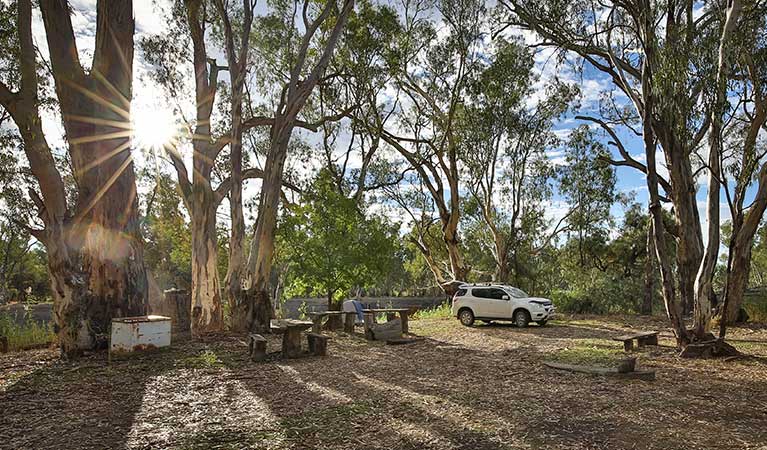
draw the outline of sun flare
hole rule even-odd
[[[154,149],[158,149],[172,143],[177,138],[178,132],[178,125],[172,111],[166,108],[158,107],[147,107],[139,109],[133,111],[132,118],[133,138],[135,146],[139,148]]]

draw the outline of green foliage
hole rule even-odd
[[[295,206],[283,219],[279,231],[280,254],[288,270],[287,294],[315,293],[328,298],[329,302],[337,302],[354,287],[362,288],[374,286],[383,279],[394,258],[397,229],[377,216],[365,217],[359,210],[356,202],[340,193],[327,171],[322,170],[304,196],[304,204]]]
[[[33,320],[27,320],[24,325],[17,325],[7,314],[0,314],[0,336],[4,336],[8,338],[9,349],[13,351],[26,349],[51,343],[55,340],[52,324],[42,325]]]
[[[146,266],[153,274],[159,285],[163,287],[175,287],[185,289],[189,289],[191,282],[191,234],[186,217],[181,210],[181,199],[176,189],[176,184],[170,176],[163,174],[157,174],[153,191],[148,201],[144,230],[145,248],[144,255]]]
[[[638,204],[633,204],[625,212],[623,223],[616,237],[610,240],[604,231],[582,239],[573,237],[557,250],[556,264],[559,269],[558,287],[552,290],[551,297],[560,311],[570,313],[593,313],[598,314],[624,312],[637,312],[644,296],[644,270],[646,259],[646,246],[648,217]],[[655,281],[655,298],[659,298],[657,291],[659,282]]]
[[[430,319],[443,319],[452,317],[451,307],[451,303],[447,301],[435,307],[427,309],[420,309],[412,316],[413,320]]]

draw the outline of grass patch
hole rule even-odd
[[[428,319],[443,319],[452,317],[451,306],[449,301],[446,301],[438,306],[432,308],[424,309],[419,309],[413,316],[413,320]]]
[[[619,361],[626,358],[626,356],[621,346],[607,340],[597,339],[579,339],[573,341],[573,345],[560,350],[553,354],[552,359],[558,362],[571,364],[594,365],[601,365],[610,366],[614,365]]]
[[[206,350],[198,355],[187,357],[180,360],[180,365],[185,368],[196,369],[204,369],[224,367],[224,363],[221,361],[216,353],[210,350]]]
[[[55,335],[51,324],[43,325],[33,321],[29,321],[23,325],[19,325],[7,315],[0,315],[0,335],[8,338],[9,351],[17,351],[42,346],[49,344],[55,340]]]

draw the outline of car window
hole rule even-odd
[[[499,300],[503,299],[503,295],[508,295],[504,290],[497,288],[473,288],[472,293],[475,297]]]
[[[495,299],[502,300],[504,296],[508,297],[508,295],[504,290],[497,288],[492,288],[491,290],[490,288],[491,294],[491,298]]]
[[[479,298],[489,298],[487,299],[493,298],[491,295],[491,289],[487,288],[473,288],[472,291],[472,295]]]
[[[518,298],[525,298],[529,296],[523,291],[517,288],[511,287],[509,287],[509,291],[513,297]]]
[[[455,294],[455,297],[461,297],[466,295],[467,291],[467,289],[465,289],[461,288],[460,290],[459,288]]]

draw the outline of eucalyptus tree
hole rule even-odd
[[[217,20],[214,7],[205,0],[185,0],[173,3],[166,34],[144,38],[142,45],[147,60],[157,68],[153,75],[157,81],[167,88],[172,97],[182,98],[185,90],[188,64],[191,59],[194,82],[194,118],[188,125],[191,130],[192,162],[192,173],[190,178],[180,149],[181,139],[167,146],[167,152],[176,173],[179,190],[191,220],[192,248],[191,258],[192,278],[192,332],[196,334],[224,329],[220,279],[217,268],[218,250],[216,228],[216,211],[227,194],[231,184],[222,180],[218,187],[214,187],[214,170],[218,156],[228,143],[229,135],[214,136],[212,119],[218,94],[220,72],[227,69],[209,56],[206,34]],[[191,40],[191,56],[188,48]]]
[[[244,259],[241,252],[244,223],[242,219],[242,180],[262,177],[263,171],[255,166],[242,170],[242,133],[248,130],[272,126],[275,119],[252,108],[247,118],[242,117],[243,93],[246,87],[250,41],[256,38],[246,25],[254,20],[255,2],[244,2],[239,11],[232,14],[228,3],[215,0],[177,0],[171,6],[167,32],[158,35],[146,37],[141,41],[146,59],[156,67],[151,76],[167,89],[170,99],[183,99],[189,77],[194,79],[194,119],[187,121],[192,150],[192,173],[190,178],[181,150],[186,136],[182,133],[166,150],[175,171],[184,204],[191,218],[192,250],[192,331],[196,334],[220,330],[224,327],[220,276],[217,269],[218,254],[216,213],[223,200],[229,196],[234,221],[229,268],[239,272]],[[222,83],[221,74],[228,70],[231,88],[229,118],[216,116],[216,106]],[[217,40],[222,42],[229,65],[222,65],[209,55],[218,51]],[[238,277],[228,273],[228,292],[230,297],[240,291]],[[232,174],[227,176],[219,156],[229,147]],[[297,126],[316,131],[319,125],[297,120]],[[219,36],[211,36],[209,32],[218,28],[223,29]],[[235,23],[230,16],[242,17],[244,21]],[[191,63],[192,75],[187,71]]]
[[[393,86],[398,92],[397,120],[381,127],[381,139],[397,151],[411,166],[427,189],[438,212],[444,244],[450,259],[449,280],[466,280],[469,270],[461,251],[459,233],[461,193],[460,180],[459,141],[456,131],[458,117],[463,109],[470,77],[479,67],[485,15],[484,2],[473,0],[440,0],[432,4],[416,1],[408,2],[403,16],[405,37],[401,46],[399,58],[391,69],[395,75]],[[439,15],[444,24],[441,35],[425,14],[433,7]],[[443,289],[450,289],[447,285],[442,284]]]
[[[24,153],[37,186],[29,192],[42,227],[30,228],[30,233],[46,246],[54,303],[59,345],[65,355],[74,356],[97,345],[99,336],[106,335],[113,316],[145,314],[147,301],[147,285],[139,223],[138,204],[133,163],[130,151],[130,108],[133,74],[134,24],[132,2],[97,1],[95,47],[90,70],[82,66],[72,23],[70,6],[64,1],[44,0],[39,2],[50,57],[49,66],[55,85],[55,96],[66,135],[67,163],[71,166],[75,189],[73,199],[68,196],[65,175],[57,163],[42,128],[40,58],[33,39],[31,0],[21,0],[1,5],[4,18],[16,22],[3,37],[3,71],[0,86],[0,105],[10,114],[22,139]]]
[[[545,202],[551,198],[551,188],[555,174],[546,152],[555,148],[559,141],[552,131],[553,122],[565,112],[577,93],[577,88],[563,84],[547,85],[545,94],[536,102],[532,100],[532,84],[538,80],[532,71],[534,62],[531,53],[521,43],[498,41],[496,52],[490,56],[492,62],[471,81],[471,104],[460,114],[461,146],[461,159],[468,171],[468,190],[473,201],[469,202],[478,219],[485,224],[491,239],[490,249],[496,264],[495,277],[497,281],[507,282],[512,274],[519,272],[522,252],[535,253],[537,246],[544,246],[557,234],[565,230],[561,220],[550,232],[546,233]]]
[[[666,310],[672,322],[679,346],[683,347],[692,339],[704,339],[707,323],[701,323],[701,314],[696,314],[695,334],[690,336],[682,321],[684,304],[692,305],[696,299],[694,285],[703,254],[702,233],[697,205],[692,156],[708,132],[710,118],[703,107],[702,95],[709,82],[711,70],[712,23],[716,23],[718,12],[716,7],[704,8],[702,15],[694,14],[695,4],[692,0],[680,1],[642,1],[595,3],[582,1],[566,3],[554,1],[501,0],[503,7],[510,13],[506,26],[517,26],[536,32],[544,45],[554,47],[578,56],[580,60],[606,75],[616,89],[626,97],[634,111],[631,115],[641,121],[646,161],[645,165],[631,157],[619,141],[614,139],[624,159],[619,164],[635,167],[646,174],[654,223],[655,247],[658,256]],[[670,256],[663,243],[664,232],[659,184],[655,156],[658,143],[662,148],[669,174],[668,192],[676,220],[677,249],[676,253],[679,293],[678,298],[671,270]],[[613,138],[617,134],[606,122],[597,120]],[[629,122],[623,114],[621,124]]]
[[[566,162],[559,170],[560,183],[559,190],[563,197],[573,208],[566,218],[570,231],[576,235],[580,264],[585,267],[585,254],[589,249],[585,243],[588,237],[605,229],[611,219],[610,209],[617,199],[615,192],[616,177],[615,170],[602,158],[607,151],[606,147],[596,140],[594,132],[584,125],[573,130],[566,146]]]
[[[767,207],[767,163],[763,160],[767,153],[764,147],[767,118],[767,6],[762,2],[733,2],[729,4],[720,39],[719,69],[713,98],[717,109],[712,108],[712,114],[710,138],[714,140],[713,145],[721,148],[721,180],[732,219],[732,226],[727,244],[728,250],[726,278],[722,304],[719,309],[721,314],[720,323],[725,324],[737,320],[748,283],[752,249],[762,218]],[[722,103],[723,81],[728,97],[736,97],[738,101]],[[753,197],[747,203],[748,191],[753,191]],[[736,26],[731,22],[739,17]],[[734,180],[734,187],[729,180]]]
[[[274,106],[269,133],[269,145],[264,164],[263,179],[254,234],[252,240],[240,298],[236,300],[232,311],[234,328],[268,332],[272,311],[269,284],[274,256],[275,234],[285,163],[293,130],[299,123],[298,117],[318,84],[330,77],[326,72],[345,25],[354,8],[354,0],[344,0],[340,3],[332,0],[321,3],[294,0],[290,2],[274,2],[271,13],[259,18],[258,25],[259,57],[263,65],[271,70],[272,76],[262,81],[262,85],[279,92],[279,96],[269,98]]]
[[[242,153],[243,145],[243,96],[247,73],[251,28],[254,17],[255,1],[243,0],[240,10],[235,11],[242,18],[238,24],[239,32],[237,36],[230,15],[228,1],[222,0],[214,0],[222,23],[224,45],[230,77],[230,118],[231,124],[229,148],[231,171],[229,197],[231,224],[231,231],[229,243],[229,259],[226,280],[229,303],[233,311],[241,292],[241,281],[245,258],[244,253],[245,224],[242,195],[243,187]]]
[[[328,71],[333,74],[333,81],[320,85],[317,107],[321,112],[351,110],[350,118],[336,122],[325,122],[322,127],[323,163],[341,193],[353,198],[361,208],[366,195],[385,187],[401,182],[407,169],[391,159],[381,142],[380,132],[386,103],[386,91],[393,76],[389,69],[392,60],[396,58],[397,46],[391,44],[401,37],[402,30],[396,10],[386,5],[378,5],[368,1],[358,2],[355,14],[350,17]]]

